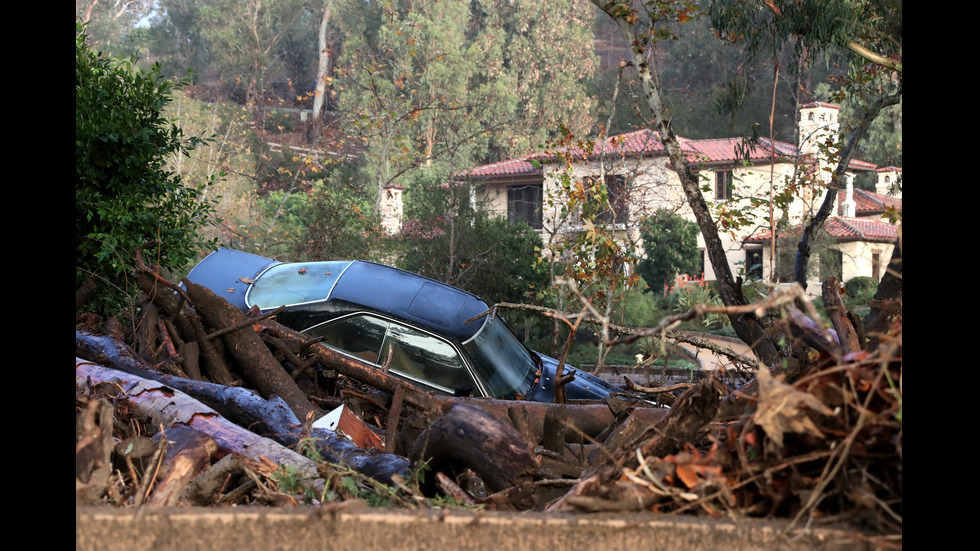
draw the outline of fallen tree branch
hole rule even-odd
[[[269,439],[257,435],[229,421],[210,408],[179,391],[172,389],[161,383],[105,367],[76,357],[76,385],[87,390],[101,383],[110,383],[120,391],[115,396],[128,398],[135,405],[150,419],[153,426],[160,427],[187,426],[211,436],[222,449],[257,460],[263,457],[285,468],[292,468],[309,480],[317,478],[316,463]]]
[[[250,324],[223,335],[222,338],[248,379],[263,396],[278,395],[286,402],[299,419],[303,419],[311,412],[319,414],[320,410],[315,407],[274,357],[260,337],[252,328]],[[183,282],[196,309],[211,327],[240,326],[241,322],[246,319],[244,313],[205,287],[191,282],[185,278]]]
[[[361,449],[345,438],[325,429],[313,429],[307,434],[303,433],[301,422],[283,401],[277,397],[266,399],[247,389],[185,379],[151,371],[143,362],[129,353],[126,346],[110,338],[76,332],[76,352],[99,364],[107,364],[114,369],[145,379],[153,380],[183,392],[218,412],[224,417],[254,433],[265,436],[284,446],[294,447],[304,438],[308,438],[325,461],[345,466],[364,475],[386,483],[390,482],[391,475],[407,476],[409,469],[408,459],[396,455]]]

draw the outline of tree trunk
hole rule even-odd
[[[211,436],[222,449],[256,459],[262,456],[279,465],[295,467],[301,474],[314,478],[317,473],[316,465],[310,460],[268,439],[257,435],[229,421],[210,408],[180,392],[158,382],[111,369],[76,358],[76,385],[87,388],[100,383],[108,383],[119,390],[117,397],[126,397],[148,417],[154,426],[171,427],[177,425],[187,426]]]
[[[246,389],[184,379],[152,371],[119,343],[109,338],[76,332],[76,354],[136,377],[153,380],[184,393],[220,413],[223,417],[260,435],[264,435],[284,446],[294,446],[305,436],[311,437],[314,445],[325,461],[346,465],[355,471],[388,484],[393,474],[408,477],[409,465],[407,459],[388,453],[379,453],[361,449],[348,440],[328,430],[312,429],[309,435],[303,435],[301,422],[282,400],[277,397],[267,400]]]
[[[866,108],[861,119],[857,122],[845,148],[841,153],[838,165],[833,174],[832,179],[822,203],[816,214],[805,227],[800,240],[794,266],[794,280],[801,285],[805,291],[807,287],[806,276],[808,268],[812,245],[835,206],[839,183],[844,179],[847,168],[854,155],[857,145],[875,119],[883,108],[896,104],[901,100],[902,94],[901,81],[895,94],[884,97]]]
[[[330,54],[327,42],[327,33],[328,23],[331,16],[331,10],[332,0],[326,0],[323,16],[321,20],[318,33],[319,55],[319,59],[315,92],[313,110],[313,118],[316,122],[320,117],[324,102],[327,80],[329,77]]]
[[[863,323],[865,332],[869,339],[868,347],[871,351],[876,348],[881,334],[887,331],[892,321],[902,313],[902,289],[903,285],[902,250],[902,224],[898,230],[898,240],[895,245],[885,273],[872,300],[871,309]]]
[[[641,81],[646,102],[654,117],[662,141],[667,151],[673,168],[678,175],[687,201],[693,213],[705,242],[705,248],[712,266],[719,281],[719,291],[724,304],[728,306],[746,304],[741,292],[741,280],[734,279],[717,229],[700,189],[700,181],[691,168],[677,138],[669,124],[657,84],[645,59],[642,43],[638,38],[620,3],[607,0],[592,0],[594,4],[610,16],[617,24],[631,51],[632,61]],[[779,365],[777,348],[753,315],[749,314],[729,315],[733,327],[740,339],[750,346],[760,361],[769,366]]]
[[[308,414],[319,412],[274,357],[259,335],[249,326],[224,334],[222,338],[246,375],[264,397],[274,394],[280,396],[300,419],[305,419]],[[205,287],[193,283],[185,278],[183,282],[197,310],[211,327],[216,328],[238,326],[246,320],[244,313]]]
[[[503,423],[476,406],[456,405],[430,425],[417,439],[412,451],[412,463],[417,465],[426,460],[434,471],[449,474],[461,474],[467,467],[481,477],[488,489],[497,492],[531,481],[538,467],[534,456],[521,435],[509,423]]]

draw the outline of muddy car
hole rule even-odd
[[[304,333],[322,338],[323,344],[379,367],[387,364],[389,372],[435,394],[553,402],[554,382],[557,360],[526,348],[500,316],[489,313],[490,308],[482,299],[458,288],[389,266],[359,260],[286,263],[235,250],[219,249],[200,262],[188,275],[190,281],[207,287],[245,312],[256,307],[264,312],[285,306],[277,318],[280,323]],[[575,372],[575,379],[565,386],[568,399],[602,399],[621,389],[591,375],[566,366],[565,373]]]

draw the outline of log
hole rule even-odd
[[[303,476],[314,480],[317,476],[316,463],[269,439],[257,435],[223,418],[215,411],[181,392],[170,388],[156,381],[139,377],[92,363],[76,357],[76,385],[87,391],[97,384],[104,383],[118,387],[117,398],[127,398],[145,415],[150,419],[152,425],[167,428],[177,426],[187,426],[211,436],[222,450],[231,453],[238,453],[257,461],[263,457],[278,465],[295,469]]]
[[[404,386],[403,399],[405,403],[420,410],[429,417],[434,417],[442,412],[432,395],[401,379],[388,374],[368,363],[345,355],[317,342],[311,342],[310,337],[272,321],[261,322],[273,336],[288,342],[298,343],[306,353],[314,355],[323,367],[334,370],[353,379],[393,395],[399,386]]]
[[[113,406],[106,399],[90,399],[85,402],[83,410],[76,418],[76,503],[86,503],[95,501],[108,482],[112,468],[110,459],[113,446],[112,432],[113,414]]]
[[[473,406],[455,405],[446,413],[434,421],[416,440],[411,456],[413,466],[426,461],[434,472],[458,474],[469,468],[483,480],[488,490],[497,492],[532,481],[538,469],[535,457],[520,434],[508,423],[500,421],[479,408]]]
[[[175,324],[188,342],[196,342],[199,348],[200,355],[204,360],[205,370],[214,382],[229,385],[234,382],[234,378],[218,351],[206,337],[203,325],[197,315],[185,307],[183,303],[170,288],[162,285],[153,272],[140,270],[136,275],[137,282],[140,287],[150,298],[157,305],[173,319]],[[176,286],[167,282],[172,288]]]
[[[661,457],[677,452],[685,443],[693,443],[704,427],[713,420],[718,412],[721,398],[725,387],[712,375],[709,379],[703,381],[680,396],[668,414],[656,424],[652,432],[654,436],[641,445],[643,455]]]
[[[579,441],[583,438],[593,440],[617,420],[606,403],[578,403],[574,400],[565,405],[524,401],[514,401],[477,398],[443,397],[438,396],[434,399],[440,404],[442,411],[447,411],[457,404],[477,406],[502,422],[510,422],[513,415],[525,416],[529,426],[533,431],[537,441],[543,441],[545,418],[549,411],[556,408],[563,408],[566,415],[566,433],[568,440]],[[669,410],[665,408],[651,407],[635,407],[634,411],[646,422],[653,423],[664,417]],[[512,408],[523,408],[525,413],[511,413]]]
[[[222,335],[223,340],[245,375],[255,386],[262,396],[267,397],[273,394],[280,396],[289,406],[299,419],[305,419],[309,413],[320,415],[320,410],[315,407],[274,357],[260,337],[251,327],[251,325]],[[220,328],[234,326],[246,321],[244,313],[205,287],[193,283],[185,278],[183,282],[197,311],[212,328]]]
[[[194,478],[210,466],[212,456],[217,450],[217,446],[213,438],[195,430],[180,426],[159,432],[154,439],[166,438],[168,442],[166,457],[164,461],[165,470],[161,475],[153,493],[145,503],[150,506],[169,507],[178,505],[182,500],[185,489]]]
[[[295,446],[304,438],[309,438],[324,461],[347,466],[360,473],[388,484],[393,474],[408,478],[410,466],[407,458],[387,453],[379,453],[361,449],[333,432],[321,429],[313,429],[305,436],[302,431],[301,422],[282,400],[276,397],[267,400],[246,389],[184,379],[152,371],[123,344],[109,338],[76,331],[76,353],[90,360],[142,378],[154,380],[185,393],[217,411],[224,417],[253,432],[267,437],[284,446]]]
[[[234,489],[233,485],[238,478],[245,474],[246,470],[241,456],[237,454],[231,454],[224,457],[213,465],[207,470],[189,483],[184,493],[184,497],[189,504],[197,506],[210,506],[217,505],[222,496],[227,497],[229,492]]]

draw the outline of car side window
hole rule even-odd
[[[473,387],[473,382],[465,367],[464,362],[452,345],[436,337],[396,323],[391,323],[384,345],[380,363],[387,361],[387,354],[391,354],[390,371],[420,382],[426,383],[450,394],[458,389],[468,386]]]
[[[379,364],[383,361],[380,354],[385,335],[387,331],[388,322],[380,319],[368,316],[353,316],[336,321],[325,323],[306,330],[307,334],[318,337],[322,337],[322,342],[331,347],[348,353],[368,362]]]

